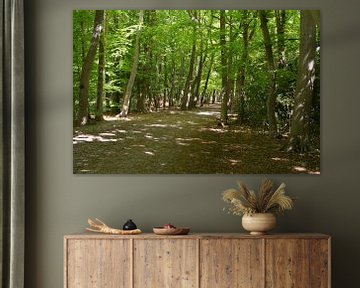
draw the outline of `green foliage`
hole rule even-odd
[[[201,56],[204,61],[200,82],[200,93],[204,92],[204,100],[209,103],[215,90],[217,101],[221,101],[222,89],[220,52],[220,12],[216,10],[146,10],[141,34],[139,66],[135,81],[131,103],[134,110],[142,96],[149,111],[160,100],[169,106],[171,101],[176,106],[180,104],[188,71],[193,42],[196,46],[195,66],[191,81],[194,86]],[[267,121],[266,92],[269,85],[269,80],[263,39],[257,10],[226,10],[225,36],[226,40],[227,73],[234,112],[243,113],[243,119],[249,124],[258,126]],[[135,36],[138,29],[138,10],[110,10],[106,12],[105,29],[105,71],[104,100],[107,106],[118,107],[127,84],[132,66]],[[279,56],[277,52],[279,41],[275,11],[269,9],[267,13],[268,25],[273,46],[276,65],[276,113],[281,132],[287,133],[289,128],[289,120],[293,107],[293,96],[297,75],[299,52],[299,36],[300,14],[298,10],[286,10],[284,36],[285,53],[286,67],[278,67]],[[91,10],[75,10],[73,14],[73,93],[74,115],[76,115],[78,105],[79,77],[85,53],[89,48],[95,12]],[[317,77],[312,118],[313,127],[319,127],[320,84],[319,83],[320,75],[317,71]],[[94,110],[97,80],[97,65],[93,65],[90,82],[89,97],[90,111]],[[244,98],[243,107],[240,107],[240,94],[236,91],[238,76],[242,68],[244,72],[244,83],[242,91]],[[245,33],[248,33],[248,45],[246,48],[244,41]],[[210,69],[210,76],[205,90],[206,75]],[[318,54],[316,66],[320,68]],[[191,88],[191,94],[196,90]],[[243,57],[247,51],[247,57]]]

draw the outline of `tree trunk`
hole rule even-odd
[[[226,54],[227,58],[227,81],[228,107],[228,111],[232,111],[230,112],[233,113],[234,90],[235,80],[235,69],[234,60],[233,49],[233,45],[232,45],[236,38],[233,27],[233,25],[229,25],[229,38],[227,52]],[[232,13],[229,13],[228,20],[231,24],[233,21]]]
[[[194,67],[195,59],[196,48],[195,41],[197,40],[194,40],[194,44],[192,45],[192,49],[190,61],[188,74],[186,80],[184,90],[184,94],[182,98],[181,105],[181,110],[186,110],[188,105],[189,96],[191,80],[192,80]]]
[[[227,125],[228,123],[228,103],[229,99],[228,88],[228,76],[227,53],[226,45],[225,24],[225,10],[220,10],[220,38],[221,60],[221,66],[222,86],[222,90],[223,96],[221,106],[221,121],[223,125]]]
[[[278,68],[283,68],[286,66],[285,45],[285,34],[286,14],[286,10],[275,10],[276,23],[277,37],[277,42],[278,64]]]
[[[202,107],[208,97],[206,95],[210,77],[215,56],[215,51],[213,50],[211,54],[209,65],[203,90],[200,97],[200,106]],[[215,44],[212,39],[212,29],[214,17],[214,11],[216,10],[211,10],[210,15],[210,20],[209,25],[207,31],[207,39],[211,40],[209,41],[205,41],[206,43],[205,51],[208,53],[209,49],[209,43],[211,46]],[[209,102],[210,104],[210,100],[209,98]],[[205,58],[204,61],[205,63]]]
[[[174,103],[174,96],[176,88],[175,86],[176,78],[176,72],[175,57],[176,56],[172,55],[172,60],[171,77],[171,86],[169,96],[169,107],[173,107]]]
[[[270,82],[268,90],[267,101],[267,116],[269,123],[269,130],[271,136],[277,136],[277,124],[275,112],[276,96],[276,72],[271,39],[269,31],[267,24],[268,20],[267,19],[267,12],[264,10],[259,10],[259,15],[261,22],[261,28],[264,40],[265,50],[269,73],[270,78]]]
[[[135,47],[133,62],[131,71],[129,79],[124,96],[123,104],[122,105],[122,109],[119,115],[117,115],[121,117],[125,117],[128,115],[129,111],[131,96],[134,83],[137,72],[138,62],[139,62],[140,46],[140,37],[143,21],[144,14],[144,10],[140,10],[139,14],[139,18],[138,25],[139,25],[138,30],[136,34]]]
[[[305,152],[310,150],[310,115],[314,85],[315,75],[315,60],[316,38],[316,22],[312,15],[312,11],[306,10],[302,10],[300,15],[300,52],[298,74],[297,82],[294,97],[294,106],[291,123],[288,150],[296,152]]]
[[[207,89],[210,77],[211,71],[212,71],[212,67],[214,59],[215,53],[213,52],[211,56],[209,67],[205,82],[204,88],[202,92],[201,99],[201,107],[205,101]]]
[[[103,27],[104,10],[96,10],[92,40],[88,52],[84,61],[80,78],[79,106],[79,110],[77,120],[77,125],[86,125],[88,121],[88,109],[89,101],[88,96],[89,84],[91,72],[91,68],[93,63]]]
[[[190,86],[192,81],[194,70],[195,59],[196,53],[196,24],[193,24],[193,40],[192,49],[189,67],[188,73],[185,84],[184,89],[184,93],[181,102],[181,110],[186,110],[188,106],[189,98]],[[190,19],[192,19],[191,13],[189,12]]]
[[[164,69],[163,67],[164,73],[164,81],[163,98],[163,106],[164,110],[166,108],[166,104],[168,97],[168,68],[166,64],[167,64],[167,58],[168,57],[164,56],[164,62],[163,60],[164,65]]]
[[[194,88],[194,92],[192,96],[191,94],[189,106],[191,108],[195,108],[199,100],[199,93],[201,81],[202,74],[204,62],[205,62],[206,54],[205,57],[202,53],[203,53],[202,51],[199,59],[198,69],[197,74],[193,82]]]
[[[239,66],[236,83],[236,93],[239,99],[238,106],[238,122],[243,123],[245,119],[245,90],[246,68],[249,56],[249,41],[255,31],[249,31],[251,19],[249,19],[248,11],[244,10],[243,13],[243,29],[242,34],[243,44],[243,48],[241,56],[241,62]]]
[[[102,121],[103,119],[103,103],[105,72],[105,32],[105,24],[103,32],[100,37],[99,45],[99,49],[98,76],[97,90],[96,107],[95,120],[98,121]],[[105,12],[104,13],[104,23],[106,22],[105,17]]]

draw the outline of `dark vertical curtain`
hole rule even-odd
[[[23,15],[23,0],[1,0],[0,43],[0,49],[1,53],[0,62],[0,164],[0,259],[0,287],[7,288],[19,288],[24,287],[24,234],[25,230],[24,219],[25,212],[24,161],[24,152],[25,148],[24,139],[24,50]]]

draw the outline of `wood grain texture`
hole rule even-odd
[[[271,239],[266,239],[266,246],[265,264],[266,270],[266,287],[287,288],[287,287],[296,288],[300,288],[309,287],[310,279],[310,253],[309,248],[310,241],[305,239],[286,239],[288,240],[281,239],[277,240]]]
[[[261,239],[203,239],[200,245],[200,287],[225,288],[259,288],[264,287],[263,270],[264,263],[263,260],[263,247]]]
[[[134,240],[134,272],[134,288],[153,288],[157,287],[176,288],[197,288],[197,247],[197,241],[193,239],[175,239],[170,238],[166,239]]]
[[[327,285],[332,281],[328,281],[330,277],[329,278],[330,272],[330,257],[329,244],[327,240],[321,239],[310,240],[310,287],[315,288],[326,288],[331,287]]]
[[[67,270],[65,282],[65,288],[72,288],[131,288],[131,271],[130,240],[80,240],[71,240],[67,239]]]
[[[212,234],[205,233],[177,236],[146,234],[129,236],[86,234],[66,235],[64,241],[64,288],[174,288],[253,288],[331,288],[331,282],[331,240],[329,236],[321,234],[276,234],[257,236],[250,236],[246,234]]]

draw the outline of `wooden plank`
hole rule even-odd
[[[67,279],[64,280],[68,283],[66,288],[98,288],[102,287],[113,288],[127,288],[131,287],[131,272],[130,240],[95,240],[91,239],[81,240],[73,240],[67,239],[67,255],[68,260],[67,265]]]
[[[196,287],[199,288],[200,288],[200,275],[201,271],[200,270],[201,265],[200,258],[201,260],[200,251],[200,239],[196,239],[196,271],[196,277],[197,275],[196,283]]]
[[[143,288],[168,287],[174,288],[178,287],[195,288],[197,287],[197,273],[196,269],[197,258],[196,249],[197,241],[192,239],[177,239],[170,238],[166,239],[134,239],[134,271],[137,271],[134,275],[134,288]]]
[[[310,279],[310,253],[309,249],[310,241],[306,239],[266,239],[266,253],[265,257],[266,277],[266,287],[285,287],[300,288],[309,287]]]
[[[332,254],[331,241],[332,241],[330,237],[328,240],[328,288],[331,288],[332,284],[331,286],[332,281],[331,277],[332,271]]]
[[[326,288],[330,287],[329,284],[330,260],[329,262],[329,240],[321,239],[315,239],[310,241],[310,287],[313,288]]]
[[[68,284],[67,279],[68,281],[68,276],[67,271],[68,273],[68,239],[64,238],[64,252],[63,250],[64,256],[64,272],[63,270],[64,274],[63,282],[64,288],[68,288]]]
[[[134,273],[135,275],[134,266],[134,239],[130,239],[130,246],[129,250],[130,256],[130,280],[131,284],[130,288],[134,288]]]
[[[251,288],[257,288],[264,287],[263,268],[264,264],[263,259],[263,245],[261,239],[204,239],[200,241],[200,261],[201,265],[200,270],[200,287],[225,288],[234,288],[238,287]]]

